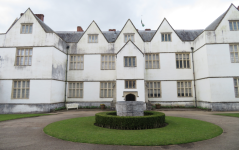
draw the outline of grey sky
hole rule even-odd
[[[239,0],[162,0],[83,0],[17,0],[0,0],[0,33],[5,33],[15,19],[19,18],[20,14],[26,11],[29,6],[35,14],[45,14],[44,22],[55,31],[76,31],[76,26],[82,26],[84,31],[94,19],[101,29],[101,30],[106,31],[109,29],[121,30],[128,19],[131,19],[137,29],[143,30],[146,28],[150,28],[155,31],[165,17],[167,19],[174,29],[204,29],[219,16],[227,10],[232,2],[237,7],[239,4]],[[141,27],[141,14],[144,23],[145,27]]]

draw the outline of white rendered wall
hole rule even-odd
[[[66,54],[62,52],[57,49],[53,48],[55,49],[52,49],[52,78],[55,79],[65,81],[66,77],[66,66],[67,56]]]
[[[55,103],[64,102],[65,100],[65,82],[61,81],[51,80],[51,89],[50,87],[51,92],[50,99],[50,103]]]
[[[145,58],[143,55],[131,41],[129,41],[124,47],[117,55],[117,79],[144,79],[144,73],[145,67],[144,62],[145,64]],[[124,57],[127,56],[136,56],[136,63],[137,61],[136,67],[124,67]]]
[[[116,83],[117,88],[117,92],[116,97],[117,95],[117,101],[125,101],[125,97],[122,96],[124,96],[123,92],[126,91],[134,91],[138,92],[138,97],[136,97],[136,101],[141,101],[145,102],[145,85],[144,80],[136,80],[136,89],[125,89],[125,80],[117,80]]]
[[[83,82],[83,98],[68,98],[68,93],[69,89],[68,91],[69,82],[67,85],[67,102],[85,102],[100,101],[98,102],[103,101],[108,101],[110,102],[114,99],[112,98],[100,98],[100,82]]]
[[[101,55],[99,54],[97,55],[84,55],[84,69],[82,70],[71,70],[69,69],[70,65],[70,56],[68,56],[68,74],[67,72],[68,79],[66,80],[71,81],[111,81],[116,79],[116,70],[101,70]]]
[[[196,84],[197,100],[200,101],[201,101],[211,102],[211,90],[210,79],[201,79],[203,80],[198,80],[197,79]]]

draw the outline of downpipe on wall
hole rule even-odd
[[[194,61],[193,56],[194,50],[193,52],[194,48],[192,47],[191,46],[192,54],[192,60],[193,72],[194,82],[194,86],[195,100],[195,105],[197,108],[197,104],[196,91],[195,78],[194,64]]]
[[[66,96],[67,90],[66,92],[67,88],[67,77],[68,63],[68,54],[69,46],[66,47],[67,51],[67,55],[66,66],[66,70],[65,83],[65,101],[64,102],[66,106]]]

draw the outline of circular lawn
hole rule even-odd
[[[214,124],[208,122],[192,119],[177,117],[166,116],[166,123],[168,123],[167,127],[160,128],[140,130],[124,130],[110,129],[99,127],[94,125],[95,121],[94,115],[89,117],[82,117],[65,120],[59,121],[48,125],[44,128],[44,132],[49,135],[60,139],[74,142],[85,143],[97,144],[114,145],[120,145],[143,146],[170,145],[188,143],[193,142],[200,141],[213,138],[220,135],[223,131],[220,127]]]

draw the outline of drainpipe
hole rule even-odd
[[[66,47],[67,51],[67,55],[66,66],[66,70],[65,83],[65,101],[64,102],[66,106],[66,100],[67,86],[67,77],[68,63],[68,54],[69,46]]]
[[[193,54],[194,52],[193,53],[194,48],[192,47],[191,46],[192,53],[192,57],[193,71],[194,82],[194,86],[195,100],[195,105],[197,108],[197,104],[196,91],[195,81],[195,77],[194,64]]]

